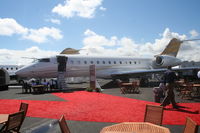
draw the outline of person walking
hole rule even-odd
[[[178,107],[175,101],[175,95],[173,89],[174,89],[175,81],[177,78],[177,77],[174,71],[172,71],[171,66],[168,66],[167,69],[168,69],[164,74],[164,82],[166,86],[166,95],[163,101],[160,106],[166,107],[165,106],[170,104],[171,103],[173,107],[174,108],[178,108]]]

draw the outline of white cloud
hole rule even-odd
[[[99,9],[103,11],[107,11],[105,10],[107,9],[101,6]]]
[[[61,23],[62,22],[58,19],[46,19],[45,21],[49,22],[60,25]]]
[[[161,53],[168,43],[169,43],[170,39],[175,37],[181,40],[184,40],[188,38],[186,35],[180,35],[179,33],[171,32],[169,28],[166,28],[161,35],[161,37],[153,42],[147,42],[143,44],[137,43],[131,38],[125,37],[119,38],[115,36],[107,37],[103,35],[100,35],[89,29],[84,32],[83,47],[81,51],[80,50],[81,54],[97,55],[112,56],[122,56],[143,57],[152,57],[157,54]],[[3,64],[27,64],[33,60],[23,58],[21,57],[37,58],[46,57],[58,54],[58,52],[54,51],[48,51],[42,50],[36,46],[34,46],[24,50],[16,50],[0,49],[0,63]],[[183,43],[177,56],[179,58],[183,60],[189,60],[200,61],[199,54],[200,56],[200,41],[194,41],[192,42],[187,42]]]
[[[28,30],[29,29],[25,28],[16,22],[14,19],[10,18],[6,18],[2,19],[0,17],[0,35],[10,36],[14,34],[26,34]]]
[[[34,46],[27,49],[23,50],[12,50],[4,49],[0,49],[0,64],[14,64],[27,65],[29,63],[33,61],[34,60],[30,58],[37,58],[48,57],[58,54],[58,52],[52,51],[47,51],[39,49],[37,46]]]
[[[66,0],[62,6],[62,4],[58,4],[57,6],[52,9],[52,12],[62,16],[62,17],[66,17],[68,18],[72,17],[77,16],[85,18],[90,18],[94,17],[95,11],[97,8],[97,7],[101,6],[102,2],[102,0]]]
[[[63,37],[60,30],[53,27],[49,28],[50,27],[45,27],[37,29],[29,29],[25,27],[24,27],[16,22],[17,21],[11,18],[7,18],[1,19],[0,17],[0,35],[9,36],[13,36],[11,35],[16,34],[20,36],[24,39],[30,40],[39,43],[43,43],[49,40],[50,38],[58,40],[63,38],[61,37]]]
[[[84,45],[88,45],[92,46],[94,45],[98,46],[96,45],[101,46],[113,46],[117,45],[117,38],[114,36],[113,36],[109,39],[106,38],[106,37],[99,35],[88,29],[88,30],[85,31],[84,34],[86,36],[83,41]]]
[[[29,29],[29,32],[25,35],[23,37],[24,39],[28,39],[38,43],[43,43],[47,41],[49,39],[47,38],[52,38],[56,40],[62,39],[63,36],[60,33],[61,31],[55,28],[51,27],[52,28],[44,27],[36,30],[34,29]]]
[[[185,34],[181,35],[179,33],[171,32],[169,28],[166,28],[162,34],[161,33],[161,38],[157,39],[152,43],[153,42],[147,42],[143,44],[138,43],[134,42],[134,40],[130,38],[126,37],[119,38],[115,36],[108,38],[102,35],[99,35],[93,31],[89,30],[89,29],[84,32],[85,37],[83,40],[84,47],[82,49],[81,54],[97,55],[118,56],[125,56],[142,57],[140,56],[147,57],[153,57],[153,56],[161,53],[167,45],[172,38],[176,38],[182,40],[184,40],[188,38]],[[200,53],[200,41],[196,41],[194,42],[186,42],[182,44],[179,52],[177,57],[183,60],[189,60],[200,61],[199,57]]]
[[[188,33],[190,33],[191,37],[195,37],[199,36],[199,34],[196,30],[192,30]]]

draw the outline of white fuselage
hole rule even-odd
[[[15,72],[19,70],[18,69],[22,68],[22,66],[18,65],[0,65],[0,69],[2,69],[6,70],[9,74],[10,75],[15,75]]]
[[[146,58],[141,58],[121,57],[112,57],[92,56],[72,55],[58,55],[61,56],[65,56],[67,60],[66,65],[66,77],[85,77],[89,76],[89,66],[91,65],[95,65],[96,67],[96,76],[100,78],[110,78],[111,74],[117,72],[124,72],[128,71],[137,70],[151,69],[152,65],[152,59]],[[21,77],[38,78],[52,78],[57,77],[58,73],[58,67],[57,56],[49,58],[49,60],[40,60],[25,67],[16,72],[18,73],[15,73]]]

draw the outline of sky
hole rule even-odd
[[[195,39],[200,38],[200,18],[199,14],[200,10],[200,0],[170,0],[166,1],[162,0],[20,0],[16,1],[10,0],[0,0],[0,64],[14,64],[25,65],[33,60],[26,58],[37,58],[53,56],[58,54],[66,48],[70,48],[79,49],[81,54],[94,55],[117,56],[148,57],[152,57],[162,52],[170,40],[175,37],[181,40],[190,39]],[[183,43],[177,57],[183,60],[194,61],[200,61],[200,41],[193,42]]]

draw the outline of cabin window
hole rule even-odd
[[[129,63],[132,64],[131,60]]]
[[[138,62],[135,61],[134,63],[136,64]]]
[[[122,61],[118,62],[121,64],[122,64]]]
[[[50,62],[50,59],[48,58],[42,58],[44,59],[39,59],[39,62]]]
[[[8,70],[9,70],[9,68],[5,68]]]
[[[105,64],[105,61],[103,61],[103,64]]]
[[[114,64],[116,64],[116,61],[114,61]]]
[[[18,70],[18,68],[15,69]]]
[[[87,61],[84,61],[84,64],[87,64]]]
[[[97,64],[99,64],[99,61],[97,61]]]
[[[93,64],[95,62],[92,61],[89,63]]]
[[[107,62],[110,64],[111,64],[111,61]]]
[[[13,70],[13,68],[10,69]]]

